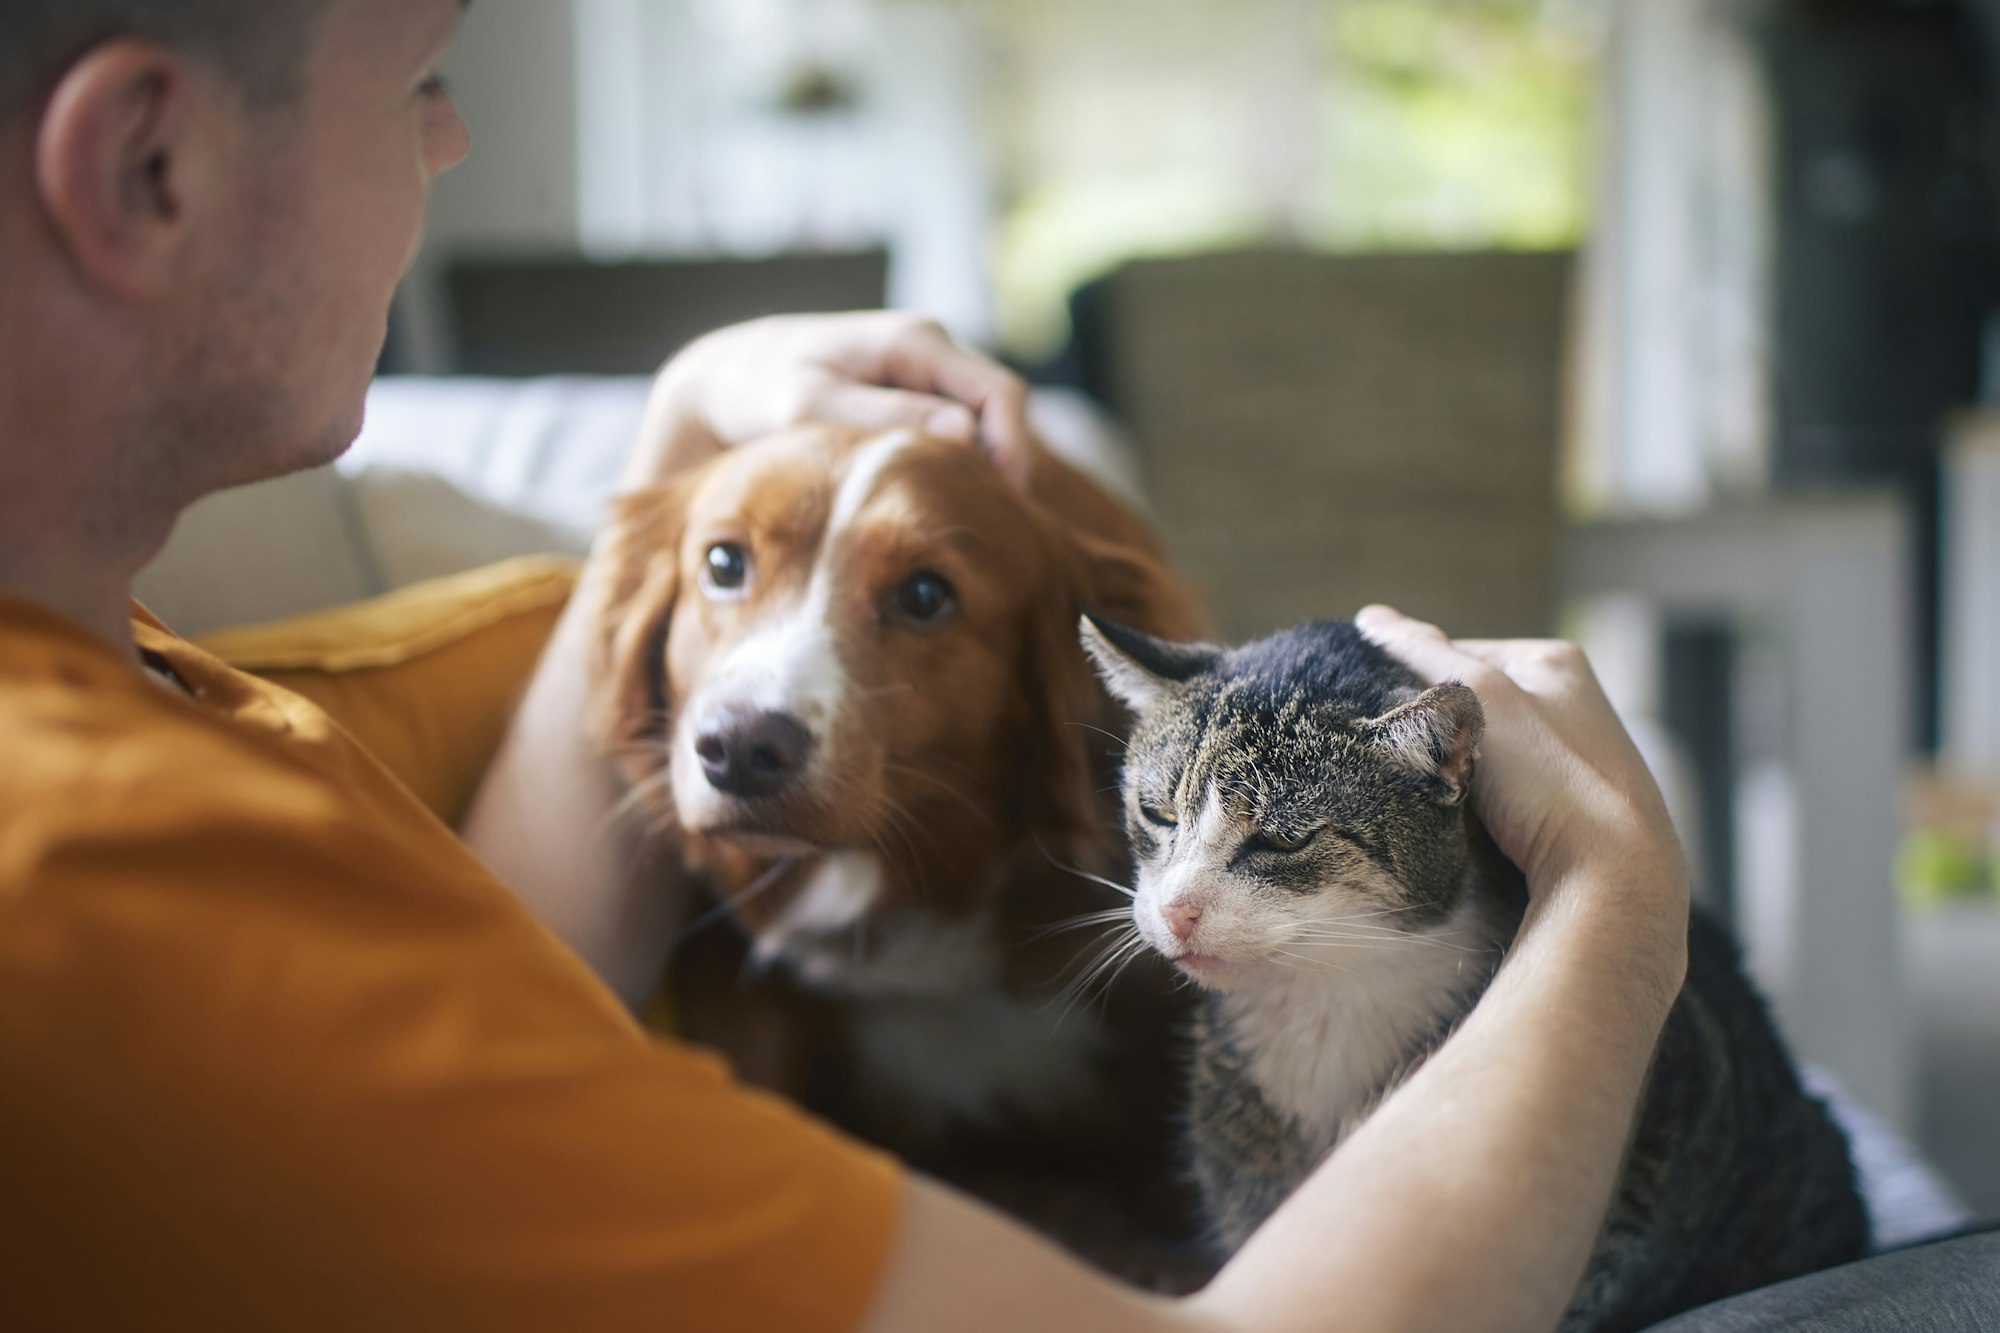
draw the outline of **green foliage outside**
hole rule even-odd
[[[1050,351],[1065,335],[1065,299],[1077,285],[1127,259],[1281,240],[1340,250],[1448,248],[1542,248],[1575,245],[1586,227],[1596,49],[1583,25],[1553,21],[1545,0],[1327,0],[1316,28],[1320,66],[1316,164],[1292,216],[1278,220],[1236,163],[1221,154],[1187,154],[1173,117],[1193,114],[1167,86],[1148,90],[1162,106],[1158,118],[1120,116],[1119,133],[1143,148],[1149,135],[1156,139],[1150,155],[1126,145],[1121,170],[1040,179],[1029,166],[999,227],[993,266],[1004,342],[1028,356]],[[1258,22],[1259,6],[1236,7],[1239,22]],[[1102,125],[1107,117],[1079,114],[1077,125]],[[1227,104],[1204,109],[1219,118],[1234,112]],[[1131,106],[1133,89],[1108,94]]]

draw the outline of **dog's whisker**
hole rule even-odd
[[[724,896],[718,904],[684,928],[677,937],[676,944],[683,944],[696,933],[733,913],[735,909],[757,897],[774,885],[782,878],[783,874],[794,866],[797,858],[783,857],[745,888]]]
[[[867,691],[851,696],[854,701],[866,701],[914,691],[917,687],[912,683],[906,682],[898,685]]]
[[[600,837],[630,816],[644,804],[665,791],[670,791],[672,771],[663,765],[659,771],[637,782],[603,815],[594,831]],[[661,812],[653,812],[653,819],[658,820]],[[650,832],[657,834],[661,830],[653,828]]]
[[[970,796],[937,776],[912,766],[885,761],[884,766],[885,771],[914,777],[931,784],[961,803],[985,824],[998,827],[991,813]]]

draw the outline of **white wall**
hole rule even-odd
[[[441,255],[484,248],[567,249],[576,245],[579,186],[576,36],[572,0],[482,0],[470,10],[444,71],[456,102],[471,128],[473,148],[469,158],[434,186],[429,236],[399,308],[399,328],[414,370],[436,370],[445,366],[448,354],[434,288]]]
[[[470,10],[445,74],[472,131],[474,150],[466,162],[438,183],[434,196],[432,246],[573,245],[577,234],[578,132],[575,24],[571,0],[482,0]]]

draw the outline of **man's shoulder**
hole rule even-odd
[[[327,783],[264,746],[226,717],[214,717],[133,671],[126,679],[108,672],[0,673],[0,866],[0,876],[29,843],[114,832],[154,834],[220,820],[296,819],[303,813],[331,814],[339,802]]]

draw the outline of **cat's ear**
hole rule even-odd
[[[1430,688],[1418,698],[1364,724],[1364,734],[1378,749],[1413,771],[1440,783],[1444,802],[1454,805],[1463,799],[1468,789],[1484,725],[1483,710],[1474,692],[1462,684],[1450,683]]]
[[[1079,624],[1080,639],[1110,693],[1134,711],[1141,711],[1159,699],[1170,688],[1216,666],[1223,650],[1205,643],[1177,643],[1155,637],[1085,612]]]

